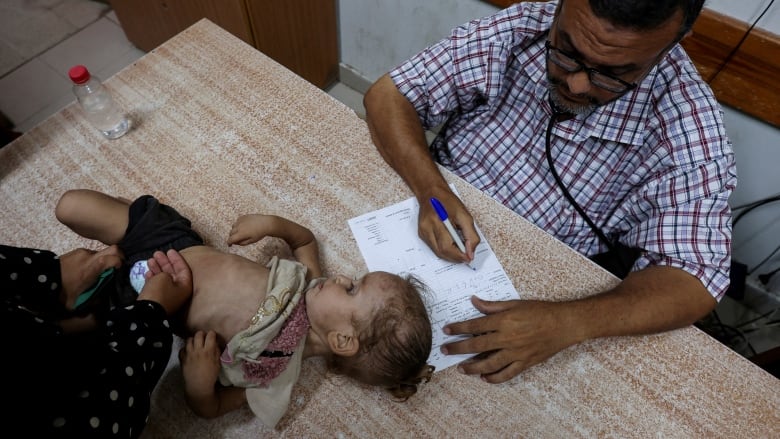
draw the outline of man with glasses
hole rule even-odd
[[[474,335],[444,347],[445,354],[482,354],[458,367],[463,373],[480,375],[487,383],[503,382],[569,346],[598,337],[655,333],[690,325],[713,309],[729,285],[731,231],[728,198],[737,183],[734,157],[723,124],[720,106],[678,42],[688,34],[704,0],[562,0],[521,3],[455,29],[449,37],[421,52],[376,82],[364,98],[371,135],[380,154],[401,176],[420,201],[419,234],[438,256],[453,261],[469,262],[479,241],[470,212],[449,189],[436,165],[442,165],[568,245],[624,278],[616,288],[573,301],[549,302],[526,300],[490,302],[472,298],[473,305],[486,316],[445,326],[445,333]],[[466,253],[460,252],[427,200],[438,197],[465,238]],[[430,147],[426,142],[424,129],[440,130]]]

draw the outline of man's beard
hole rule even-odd
[[[588,102],[583,104],[572,103],[561,96],[557,89],[558,86],[565,87],[563,81],[548,75],[548,81],[547,86],[551,100],[557,109],[576,115],[586,115],[592,112],[598,107],[603,104],[591,96],[586,96]]]

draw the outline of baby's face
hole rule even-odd
[[[340,275],[326,279],[308,290],[306,294],[306,305],[308,317],[313,330],[321,334],[326,334],[331,331],[338,330],[345,325],[351,325],[354,320],[366,321],[371,318],[376,309],[382,306],[387,298],[397,287],[400,277],[384,272],[372,272],[356,280]]]

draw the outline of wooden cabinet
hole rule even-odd
[[[141,50],[150,51],[202,18],[207,18],[237,37],[260,50],[278,62],[320,88],[325,88],[338,79],[338,51],[335,0],[109,0],[128,39]]]
[[[338,79],[338,40],[336,0],[246,0],[247,14],[250,20],[256,47],[278,62],[321,88],[328,86]]]

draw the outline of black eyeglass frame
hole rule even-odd
[[[594,68],[588,67],[579,60],[566,52],[552,45],[551,41],[545,40],[545,46],[547,58],[554,64],[569,73],[576,73],[583,70],[588,76],[590,82],[595,86],[610,92],[618,94],[625,93],[636,88],[639,84],[635,83],[630,83]],[[550,51],[555,51],[557,56],[562,56],[578,66],[575,69],[570,66],[564,65],[557,61],[555,56],[550,56]],[[608,84],[600,83],[598,80],[594,81],[594,75],[598,75],[622,85],[622,88],[612,87]]]

